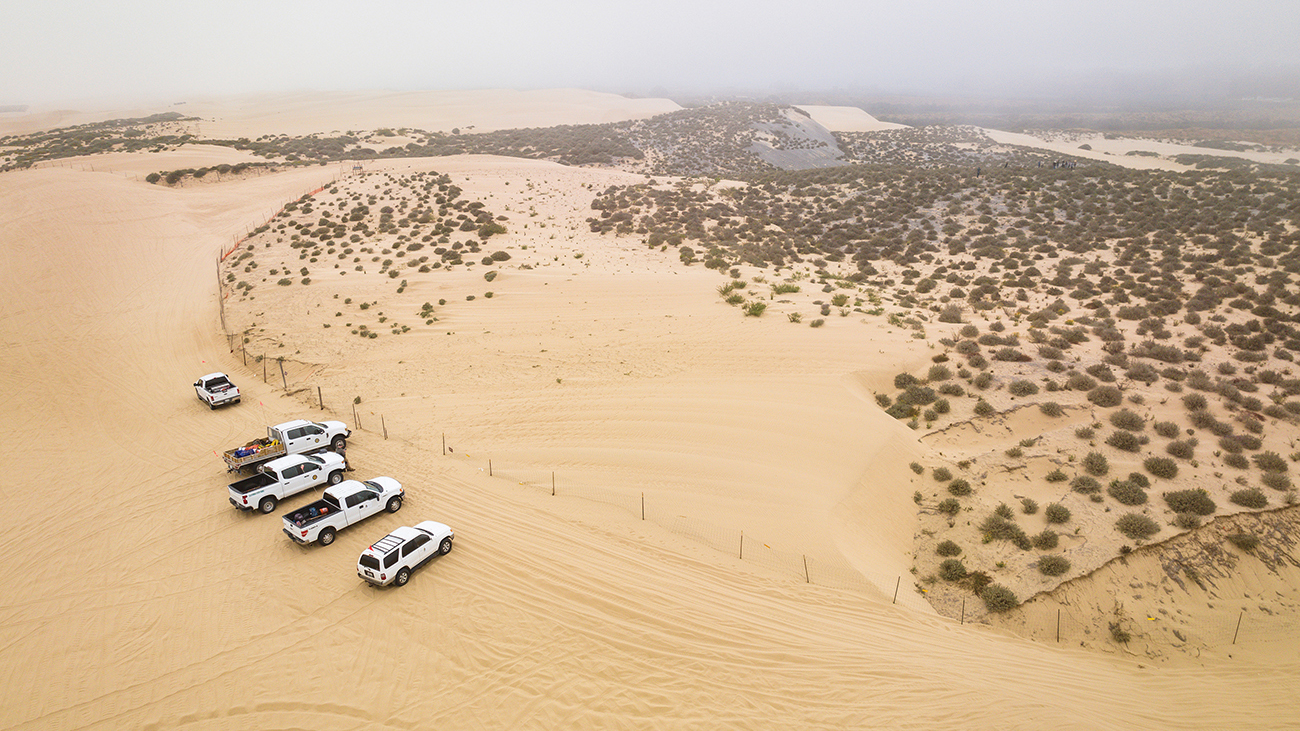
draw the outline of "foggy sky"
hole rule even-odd
[[[744,90],[780,92],[826,89],[854,89],[898,93],[1012,93],[1096,74],[1120,75],[1175,71],[1256,73],[1282,66],[1300,69],[1300,3],[1294,0],[1226,2],[1199,0],[1097,0],[1090,2],[999,0],[910,0],[874,1],[810,0],[727,2],[664,0],[631,3],[612,0],[477,0],[272,2],[244,0],[204,3],[181,0],[50,0],[9,5],[0,42],[0,104],[47,103],[93,97],[176,101],[188,96],[290,90],[529,88],[578,87],[617,92]]]

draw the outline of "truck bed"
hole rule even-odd
[[[268,439],[260,438],[240,447],[223,452],[223,458],[228,467],[228,471],[235,471],[286,455],[286,448],[282,442],[273,446],[268,444]]]
[[[250,477],[239,480],[229,485],[229,489],[238,494],[247,494],[262,487],[272,484],[276,481],[274,477],[263,472],[258,473]]]
[[[329,515],[333,515],[343,512],[338,505],[327,499],[321,499],[285,514],[284,519],[298,529],[310,526]]]

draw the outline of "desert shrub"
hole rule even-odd
[[[1221,427],[1217,419],[1207,410],[1192,410],[1188,416],[1190,423],[1196,428],[1209,430],[1216,433]]]
[[[938,467],[933,469],[932,476],[935,481],[941,482],[945,482],[952,479],[952,471],[945,467]]]
[[[954,558],[948,558],[941,563],[938,572],[939,576],[946,581],[957,581],[963,578],[967,575],[967,570],[963,563],[958,559]]]
[[[975,341],[969,340],[963,340],[954,345],[954,351],[962,355],[969,356],[974,355],[980,352],[980,347]]]
[[[1278,472],[1267,472],[1261,475],[1261,482],[1266,486],[1276,490],[1283,491],[1291,490],[1291,480],[1286,474]]]
[[[1021,397],[1033,395],[1039,393],[1039,388],[1037,384],[1029,380],[1014,380],[1008,386],[1008,391],[1015,396]]]
[[[1082,459],[1081,464],[1088,473],[1097,476],[1102,476],[1108,473],[1109,465],[1107,458],[1100,453],[1095,451],[1089,453]]]
[[[1071,511],[1066,507],[1058,503],[1052,503],[1045,508],[1044,514],[1049,524],[1062,524],[1068,522],[1071,517]]]
[[[970,366],[977,369],[984,369],[989,365],[988,360],[982,355],[976,354],[969,357],[967,361]]]
[[[1008,611],[1019,605],[1019,600],[1011,590],[999,584],[992,584],[987,586],[979,593],[988,611],[998,613]]]
[[[1110,415],[1109,419],[1112,425],[1118,428],[1130,431],[1142,431],[1145,427],[1145,419],[1137,413],[1125,408]]]
[[[1007,520],[1014,520],[1014,513],[1010,507],[1004,503],[1000,503],[994,511],[994,515],[996,515]]]
[[[952,371],[946,366],[941,364],[937,364],[930,367],[927,374],[927,380],[933,382],[944,381],[952,378]]]
[[[1267,499],[1263,492],[1257,488],[1249,488],[1235,491],[1230,496],[1230,502],[1245,507],[1255,509],[1260,509],[1267,506]]]
[[[981,398],[974,407],[974,413],[981,416],[989,416],[995,413],[995,411],[991,404]]]
[[[1081,475],[1074,478],[1070,484],[1073,491],[1085,494],[1097,493],[1101,491],[1101,484],[1094,478],[1087,475]]]
[[[1240,434],[1232,436],[1232,439],[1243,448],[1247,450],[1254,451],[1260,449],[1262,445],[1262,440],[1257,436],[1249,434]]]
[[[1133,452],[1139,451],[1141,445],[1137,436],[1131,432],[1122,430],[1114,432],[1107,438],[1105,443],[1111,446],[1124,451]]]
[[[1172,479],[1177,476],[1178,468],[1175,462],[1169,458],[1152,456],[1143,461],[1144,468],[1150,473],[1155,476],[1167,479]]]
[[[1146,492],[1131,481],[1112,480],[1106,491],[1112,498],[1125,505],[1138,505],[1146,503],[1148,498]]]
[[[924,467],[920,463],[916,462],[911,462],[908,467],[916,474],[922,474],[924,471]]]
[[[1038,407],[1041,413],[1050,417],[1058,417],[1063,415],[1063,409],[1059,403],[1052,401],[1040,403]]]
[[[1166,492],[1163,496],[1166,503],[1175,513],[1190,513],[1204,516],[1214,513],[1216,509],[1216,505],[1205,490],[1200,488]]]
[[[1074,373],[1066,380],[1066,387],[1071,390],[1080,391],[1090,391],[1098,386],[1096,382],[1092,377],[1079,373]]]
[[[1166,447],[1166,452],[1172,456],[1182,459],[1189,460],[1194,456],[1194,440],[1176,440],[1169,443]]]
[[[992,374],[986,371],[976,375],[972,382],[972,385],[981,390],[985,390],[992,384],[993,378]]]
[[[1177,437],[1180,432],[1180,428],[1176,423],[1168,421],[1157,421],[1153,423],[1153,430],[1160,436],[1171,439]]]
[[[1038,354],[1043,358],[1047,360],[1052,360],[1054,361],[1063,359],[1063,351],[1059,348],[1048,345],[1040,345],[1037,350]]]
[[[1127,480],[1144,489],[1150,487],[1150,481],[1145,474],[1138,472],[1131,472],[1128,476]]]
[[[1099,386],[1088,392],[1087,397],[1089,401],[1100,407],[1109,407],[1118,406],[1122,401],[1123,396],[1121,391],[1118,387],[1112,386]]]
[[[1068,479],[1068,475],[1058,468],[1056,468],[1045,475],[1046,481],[1054,483],[1057,482],[1062,482]]]
[[[1094,364],[1086,368],[1085,372],[1099,381],[1105,383],[1112,383],[1117,380],[1112,370],[1106,364]]]
[[[1201,517],[1193,513],[1182,513],[1176,515],[1173,522],[1176,527],[1186,530],[1193,530],[1197,528],[1201,525]]]
[[[898,374],[894,377],[893,384],[896,389],[902,390],[919,383],[919,379],[915,376],[909,373],[904,372]]]
[[[936,552],[938,555],[948,557],[960,555],[963,551],[956,543],[950,540],[946,540],[936,545]]]
[[[1032,545],[1039,550],[1051,550],[1056,548],[1059,543],[1059,537],[1057,533],[1049,529],[1046,529],[1032,537]]]
[[[1238,469],[1247,469],[1250,463],[1248,459],[1244,454],[1234,453],[1228,453],[1223,456],[1224,465]]]
[[[1117,520],[1115,525],[1118,530],[1126,536],[1134,540],[1142,540],[1154,535],[1160,531],[1160,527],[1150,518],[1139,513],[1128,513]]]
[[[937,389],[938,393],[947,396],[959,397],[965,395],[965,391],[960,384],[953,383],[945,383]]]
[[[1184,396],[1182,400],[1184,407],[1191,411],[1201,410],[1207,408],[1208,402],[1204,395],[1197,393],[1191,393]]]
[[[1149,364],[1140,362],[1134,364],[1126,371],[1125,376],[1130,379],[1136,381],[1142,381],[1148,384],[1155,382],[1160,377],[1155,368]]]
[[[1049,554],[1041,557],[1038,562],[1038,570],[1043,574],[1047,576],[1059,576],[1064,574],[1069,571],[1071,564],[1069,560],[1058,554]]]
[[[1095,432],[1093,428],[1086,426],[1076,428],[1075,432],[1075,436],[1081,439],[1090,440],[1095,436]]]
[[[1022,498],[1021,502],[1022,504],[1022,512],[1027,515],[1031,515],[1036,514],[1039,508],[1037,501],[1036,501],[1031,498]]]
[[[1277,453],[1270,451],[1265,451],[1252,457],[1252,460],[1257,468],[1266,472],[1286,472],[1288,468],[1286,461]]]
[[[1227,535],[1227,540],[1239,549],[1245,551],[1250,551],[1255,549],[1259,543],[1259,537],[1253,534],[1241,533]]]
[[[1022,532],[1018,525],[1006,517],[993,513],[986,517],[979,527],[982,533],[989,539],[1011,540],[1015,538],[1018,533]]]
[[[953,496],[962,496],[969,495],[972,490],[968,481],[960,478],[950,482],[947,489]]]
[[[959,501],[954,498],[947,498],[939,503],[936,508],[939,513],[951,516],[955,515],[962,509]]]

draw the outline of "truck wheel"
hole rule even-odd
[[[333,452],[340,453],[346,449],[346,439],[342,436],[336,436],[331,443],[331,448]]]
[[[397,497],[392,497],[387,504],[387,511],[391,513],[396,513],[401,508],[402,502],[401,498]]]
[[[215,410],[216,408],[216,404],[214,403],[209,403],[210,410]]]
[[[341,471],[333,471],[329,476],[328,480],[331,485],[336,485],[340,484],[343,480],[343,475]]]
[[[260,512],[264,514],[269,514],[273,512],[276,506],[276,498],[268,496],[260,500],[259,507]]]
[[[444,555],[448,554],[452,549],[452,540],[449,538],[444,538],[440,544],[439,549],[439,554]]]
[[[408,583],[410,576],[410,571],[406,568],[401,568],[397,573],[394,579],[395,586],[403,586]]]
[[[319,544],[323,546],[327,546],[333,543],[336,537],[336,531],[332,528],[325,528],[319,533],[318,540]]]

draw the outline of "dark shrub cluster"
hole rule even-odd
[[[1232,503],[1245,507],[1255,509],[1261,509],[1267,506],[1267,499],[1263,492],[1257,488],[1249,488],[1235,491],[1229,497]]]
[[[1203,516],[1213,514],[1216,509],[1216,505],[1205,490],[1200,488],[1166,492],[1162,495],[1169,508],[1177,513],[1189,513]]]
[[[1172,479],[1177,476],[1178,470],[1177,464],[1173,460],[1163,457],[1150,457],[1143,461],[1144,468],[1151,474],[1157,477],[1168,479]]]
[[[1134,540],[1142,540],[1154,535],[1160,531],[1160,527],[1150,518],[1139,513],[1129,513],[1116,520],[1116,528],[1127,537]]]
[[[1041,557],[1038,562],[1038,570],[1043,574],[1047,576],[1059,576],[1064,574],[1069,571],[1071,564],[1069,560],[1058,554],[1049,554]]]
[[[1107,488],[1107,492],[1112,498],[1125,505],[1138,505],[1146,503],[1148,498],[1147,493],[1140,487],[1128,480],[1113,480]]]
[[[979,594],[989,612],[1001,613],[1016,608],[1019,604],[1019,600],[1011,590],[999,584],[992,584],[985,587]]]
[[[1088,392],[1087,397],[1089,401],[1100,407],[1113,407],[1122,404],[1122,392],[1118,387],[1112,386],[1099,386]]]
[[[1088,473],[1095,476],[1103,476],[1107,474],[1109,470],[1109,464],[1107,458],[1099,452],[1094,451],[1089,453],[1081,460],[1081,464]]]
[[[1046,507],[1044,513],[1049,524],[1062,524],[1068,522],[1071,517],[1071,513],[1067,507],[1058,503],[1052,503]]]
[[[936,552],[938,555],[948,557],[960,555],[963,551],[956,543],[950,540],[946,540],[936,545]]]

